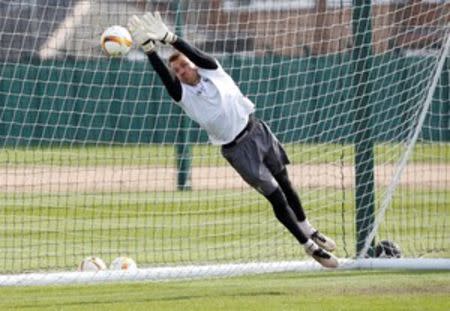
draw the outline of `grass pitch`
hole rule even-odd
[[[98,255],[108,263],[118,255],[130,255],[142,268],[148,265],[235,262],[241,260],[265,261],[282,260],[298,260],[305,257],[303,251],[289,234],[275,219],[268,203],[254,191],[247,189],[240,191],[222,190],[182,192],[164,192],[144,193],[134,192],[88,193],[0,192],[0,273],[18,273],[35,271],[74,270],[84,256]],[[0,310],[182,310],[384,310],[450,310],[450,272],[394,272],[334,271],[325,273],[278,274],[224,279],[158,283],[140,283],[14,288],[0,288]],[[445,189],[405,189],[397,192],[376,238],[390,238],[398,243],[407,257],[449,257],[449,238],[450,193]],[[154,147],[96,147],[57,149],[4,150],[0,152],[0,163],[9,169],[24,165],[76,166],[81,168],[93,165],[174,165],[173,146]],[[317,227],[336,239],[338,257],[350,257],[354,254],[355,220],[354,194],[351,190],[305,188],[300,193],[310,218]],[[313,146],[286,146],[293,163],[351,163],[354,157],[352,147]],[[414,163],[449,163],[450,148],[424,144],[410,161]],[[224,165],[217,149],[206,146],[194,150],[193,165]],[[378,162],[389,163],[397,159],[402,149],[380,146],[376,150]]]
[[[176,157],[174,145],[168,144],[152,144],[150,145],[116,145],[112,146],[104,145],[99,146],[93,145],[79,146],[49,147],[45,148],[33,147],[11,149],[5,148],[0,151],[0,164],[17,165],[85,166],[112,165],[136,165],[159,166],[174,166]],[[304,144],[288,144],[284,146],[292,163],[303,164],[340,163],[347,165],[354,165],[354,145],[328,144]],[[429,144],[425,143],[417,143],[409,163],[425,163],[436,162],[450,164],[450,144],[438,143]],[[201,144],[192,146],[192,166],[219,166],[228,165],[220,154],[220,148],[207,144]],[[395,163],[405,149],[405,145],[397,144],[377,144],[374,149],[376,164]]]
[[[13,273],[54,270],[74,271],[83,257],[97,255],[108,263],[120,255],[127,255],[135,259],[140,267],[159,265],[180,265],[192,263],[224,263],[244,261],[265,261],[298,260],[306,257],[303,250],[289,233],[277,222],[268,203],[257,192],[244,192],[237,194],[231,191],[223,191],[212,194],[208,192],[168,193],[151,194],[139,193],[116,193],[80,196],[76,194],[64,195],[8,194],[0,197],[2,204],[0,211],[1,226],[0,231],[1,273]],[[405,257],[427,256],[448,257],[450,227],[446,225],[449,212],[450,192],[435,193],[434,198],[425,191],[417,205],[418,191],[395,199],[380,229],[378,238],[390,238],[399,244]],[[336,256],[349,258],[355,254],[355,223],[353,194],[328,191],[307,192],[303,197],[311,219],[322,231],[335,238],[337,245]]]
[[[12,288],[0,289],[0,310],[156,310],[160,311],[169,310],[197,311],[202,310],[248,310],[263,311],[282,310],[335,311],[370,310],[441,311],[450,309],[450,272],[391,272],[373,271],[369,272],[359,271],[332,271],[328,272],[276,274],[233,278],[160,283],[101,284],[97,285]]]

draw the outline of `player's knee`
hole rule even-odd
[[[247,177],[246,182],[250,185],[260,193],[266,197],[273,193],[275,190],[279,188],[279,185],[275,179],[276,178],[273,178],[269,180],[263,180],[256,178],[254,179],[248,178]]]
[[[287,195],[293,193],[295,193],[295,191],[291,182],[288,176],[286,168],[285,167],[282,171],[274,176],[277,182],[281,188],[286,194]]]

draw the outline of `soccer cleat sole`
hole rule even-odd
[[[337,258],[333,255],[323,250],[316,250],[312,255],[313,258],[324,267],[329,268],[337,268],[339,264]]]

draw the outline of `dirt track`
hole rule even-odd
[[[61,167],[41,166],[13,167],[0,167],[0,192],[89,192],[172,191],[176,189],[176,172],[175,168],[133,166],[125,166]],[[327,164],[319,164],[315,165],[289,165],[289,172],[295,185],[301,188],[323,187],[352,189],[354,184],[354,168],[350,166],[339,166]],[[411,187],[419,189],[450,189],[450,165],[424,164],[413,164],[406,167],[400,182],[402,186]],[[195,190],[233,189],[247,187],[239,176],[228,166],[222,167],[194,167],[192,171],[192,185]],[[376,184],[380,186],[389,184],[395,168],[392,164],[376,168],[375,175]]]

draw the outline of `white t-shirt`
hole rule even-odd
[[[198,84],[193,86],[182,83],[182,96],[181,101],[177,103],[185,112],[188,116],[200,125],[207,133],[212,144],[221,145],[229,143],[243,130],[247,123],[249,116],[254,110],[254,105],[248,98],[243,95],[238,87],[229,75],[228,75],[218,63],[218,68],[214,70],[198,68],[198,72],[201,78]]]

